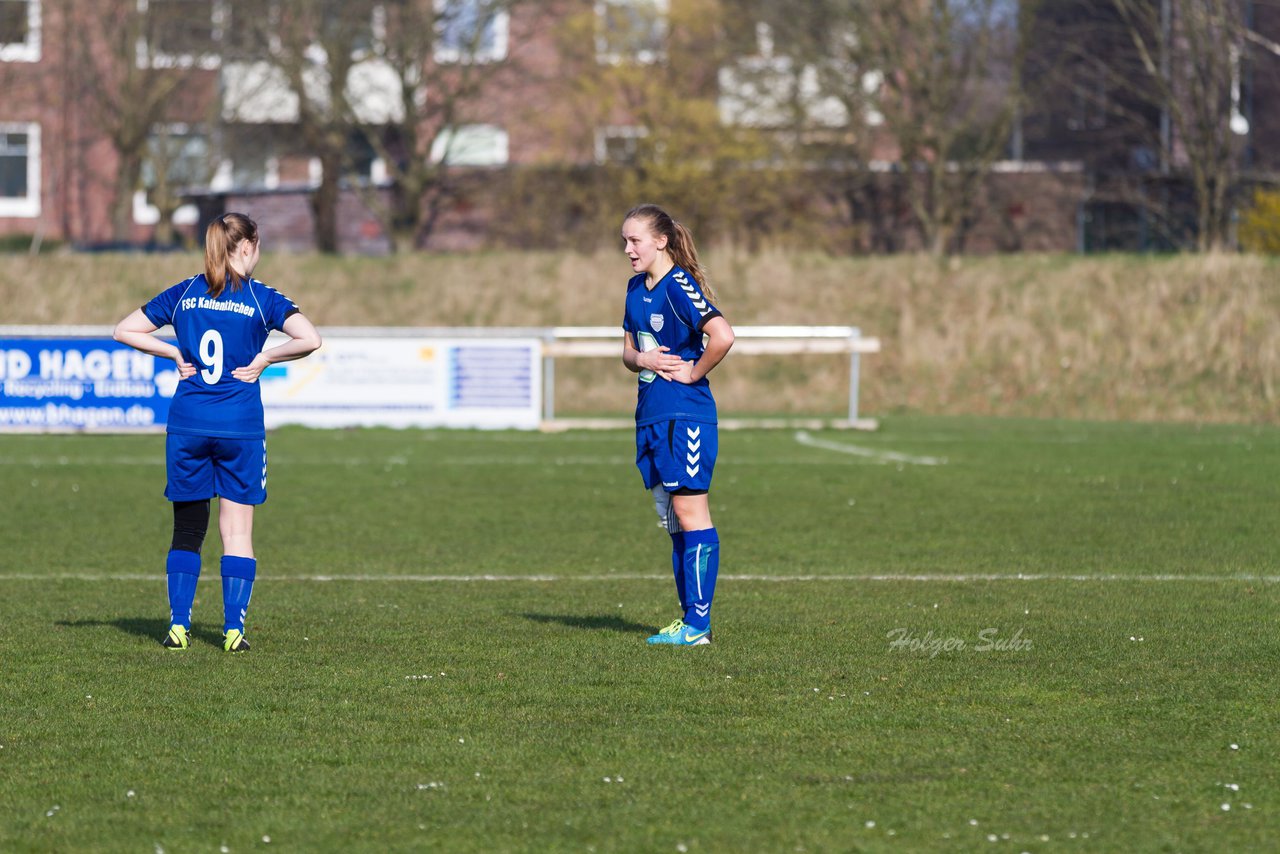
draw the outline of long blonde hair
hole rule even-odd
[[[624,217],[624,222],[634,219],[646,222],[654,235],[666,236],[667,242],[666,251],[674,263],[688,272],[695,280],[708,300],[714,303],[718,300],[708,281],[706,271],[700,264],[692,234],[683,224],[675,220],[664,209],[654,204],[641,204],[629,211]]]
[[[213,220],[205,231],[205,275],[208,286],[208,292],[211,297],[218,297],[228,284],[234,292],[240,289],[242,282],[241,277],[232,267],[229,262],[230,255],[243,239],[256,243],[259,239],[257,223],[245,214],[229,212]]]

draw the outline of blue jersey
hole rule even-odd
[[[623,325],[638,350],[644,352],[663,346],[683,360],[696,362],[704,352],[702,329],[708,320],[722,315],[705,297],[694,278],[680,266],[675,266],[651,290],[645,286],[646,274],[633,276],[628,283]],[[706,376],[692,384],[663,380],[650,370],[640,371],[636,420],[637,426],[644,426],[661,421],[678,419],[715,424],[717,419],[715,403]]]
[[[243,279],[238,290],[228,285],[217,298],[210,297],[205,277],[202,273],[166,289],[141,308],[148,319],[159,328],[172,323],[184,359],[198,368],[195,375],[179,382],[169,410],[168,433],[234,438],[265,438],[263,409],[259,384],[243,382],[232,376],[232,369],[249,365],[262,348],[271,330],[281,330],[286,319],[299,310],[293,302],[278,292],[254,279]]]

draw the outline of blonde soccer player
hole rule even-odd
[[[636,464],[672,542],[672,565],[681,616],[648,639],[649,644],[692,646],[711,644],[711,611],[719,565],[720,541],[710,515],[708,496],[718,449],[717,410],[707,377],[729,351],[734,341],[733,329],[716,307],[689,230],[656,205],[644,204],[626,213],[622,228],[623,247],[634,273],[626,287],[623,364],[639,375],[636,412]]]
[[[164,290],[118,323],[115,340],[177,364],[180,379],[170,407],[166,441],[166,496],[173,504],[174,527],[166,568],[171,625],[162,645],[178,651],[188,648],[193,603],[201,567],[201,549],[209,523],[211,498],[219,497],[219,528],[223,549],[220,565],[224,606],[223,648],[232,654],[249,650],[244,623],[258,567],[252,544],[254,508],[266,501],[267,461],[263,405],[257,379],[270,364],[302,358],[321,346],[321,335],[291,300],[251,276],[261,256],[257,223],[244,214],[231,212],[214,219],[205,232],[205,270]],[[288,340],[263,351],[269,332],[281,330]],[[171,324],[177,337],[176,345],[152,334]]]

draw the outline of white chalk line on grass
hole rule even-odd
[[[946,464],[946,458],[927,456],[914,456],[893,451],[876,449],[816,438],[806,431],[796,431],[794,438],[797,443],[810,447],[863,457],[886,463],[896,462],[917,465],[933,466]]]
[[[559,467],[595,466],[625,468],[634,465],[634,454],[610,456],[596,455],[534,455],[451,457],[444,458],[368,457],[296,457],[283,452],[270,458],[273,464],[283,467],[305,466],[318,467],[396,469],[504,466]],[[29,468],[33,476],[41,473],[62,474],[84,466],[114,466],[129,468],[143,466],[163,468],[165,464],[164,455],[150,457],[78,457],[72,458],[0,457],[0,467]],[[790,457],[773,456],[765,458],[738,457],[732,460],[733,466],[783,466],[787,467],[840,464],[861,465],[860,461],[805,458],[801,453]],[[880,459],[876,462],[888,462],[892,460]]]
[[[625,455],[541,454],[460,454],[438,459],[429,452],[421,455],[392,454],[385,456],[335,456],[321,457],[295,456],[285,452],[272,459],[279,465],[292,465],[387,468],[417,466],[433,467],[444,466],[619,466],[631,464],[633,458]],[[0,466],[28,467],[37,470],[51,469],[56,470],[88,465],[137,467],[141,465],[162,466],[164,462],[162,455],[141,456],[131,455],[108,457],[98,455],[82,456],[59,454],[45,457],[34,455],[0,456]],[[794,439],[798,444],[884,464],[894,463],[929,466],[946,465],[947,457],[912,455],[885,449],[878,449],[818,438],[807,431],[795,431]],[[814,464],[814,460],[772,458],[759,460],[748,458],[734,461],[734,465],[784,465],[793,466]]]
[[[1280,583],[1280,575],[1136,574],[1009,573],[953,574],[923,573],[885,574],[808,574],[804,575],[720,574],[719,579],[740,582],[785,583],[827,582],[911,582],[916,583],[1039,582],[1106,583],[1117,582],[1152,583],[1224,583],[1229,582]],[[361,574],[265,575],[258,582],[321,583],[331,582],[432,583],[533,583],[639,581],[670,581],[670,574],[615,573],[609,574],[575,575],[540,574],[524,575],[486,574],[454,575],[411,574],[385,575]],[[0,573],[0,581],[163,581],[164,573]]]

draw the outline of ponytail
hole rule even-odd
[[[651,204],[643,204],[634,208],[624,216],[624,221],[635,219],[647,221],[654,235],[663,235],[667,237],[666,251],[674,263],[682,268],[691,275],[709,301],[715,303],[717,298],[708,281],[706,271],[699,261],[692,234],[686,226],[675,220],[661,207]]]
[[[217,298],[229,284],[233,292],[240,289],[242,281],[241,277],[229,264],[230,254],[243,240],[258,241],[258,231],[256,223],[247,215],[233,212],[224,214],[210,222],[205,234],[205,276],[210,297]]]
[[[713,303],[717,302],[717,298],[707,279],[706,271],[699,262],[692,234],[682,223],[673,220],[674,234],[668,242],[667,250],[673,261],[688,272],[697,282],[707,299]]]

